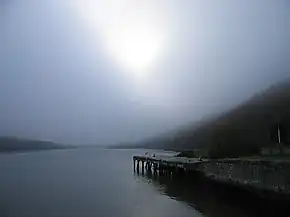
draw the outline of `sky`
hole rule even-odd
[[[191,0],[178,1],[170,0],[149,0],[145,1],[127,0],[0,0],[0,135],[49,140],[62,143],[104,145],[138,141],[179,127],[227,110],[271,85],[290,77],[290,4],[288,0],[246,0],[242,1],[224,0],[217,1]]]

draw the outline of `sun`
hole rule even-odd
[[[137,7],[140,3],[130,0],[117,1],[117,0],[96,1],[92,0],[75,0],[73,6],[80,15],[85,24],[90,27],[93,31],[101,39],[101,43],[104,53],[109,56],[111,61],[129,76],[143,80],[148,79],[151,69],[158,60],[163,51],[165,42],[165,35],[161,25],[157,25],[158,18],[149,13],[146,16],[139,13],[143,8]]]
[[[150,68],[154,63],[157,59],[161,52],[162,48],[162,40],[160,34],[158,34],[158,31],[154,31],[141,25],[142,26],[136,26],[120,28],[116,30],[109,32],[106,38],[106,42],[110,55],[126,70],[134,74],[139,77],[144,77]]]

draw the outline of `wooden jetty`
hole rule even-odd
[[[198,168],[196,168],[197,164],[201,162],[201,161],[196,158],[176,157],[172,157],[160,156],[156,157],[140,156],[133,156],[134,171],[140,171],[140,168],[143,172],[146,169],[152,171],[162,173],[169,173],[190,171],[194,171]]]
[[[133,156],[134,171],[140,172],[148,171],[152,171],[161,175],[165,174],[169,175],[188,174],[192,174],[192,172],[200,172],[205,176],[214,180],[217,181],[249,188],[264,190],[284,194],[290,195],[290,161],[275,159],[251,158],[218,159],[204,159],[180,157],[152,156],[148,156]]]

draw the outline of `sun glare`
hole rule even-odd
[[[95,1],[88,0],[86,1],[76,1],[76,8],[86,24],[94,28],[96,33],[100,36],[102,45],[104,46],[104,50],[117,65],[130,76],[139,79],[144,80],[148,78],[151,67],[157,62],[158,58],[162,53],[165,41],[163,32],[152,20],[149,13],[148,17],[142,17],[132,5],[129,0],[127,0],[127,4],[117,4],[119,1],[110,1],[111,5],[105,1],[97,4]]]
[[[119,64],[123,66],[127,70],[139,77],[139,76],[144,77],[146,74],[146,72],[158,57],[162,49],[162,41],[160,36],[157,32],[145,27],[141,25],[136,27],[126,28],[120,28],[116,31],[110,32],[107,38],[107,43],[109,51],[113,58],[115,58]]]

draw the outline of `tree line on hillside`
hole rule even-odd
[[[234,157],[254,155],[259,153],[261,147],[274,146],[277,142],[277,126],[280,126],[284,144],[290,144],[290,80],[273,86],[261,93],[256,95],[249,100],[233,109],[213,119],[189,128],[177,131],[174,135],[171,135],[149,139],[135,146],[146,148],[157,148],[177,150],[192,150],[196,148],[202,149],[204,155],[211,157]]]
[[[11,137],[0,137],[0,152],[17,152],[24,151],[41,150],[58,149],[62,148],[66,148],[68,146],[61,145],[51,142],[47,141],[31,140],[22,139]]]

